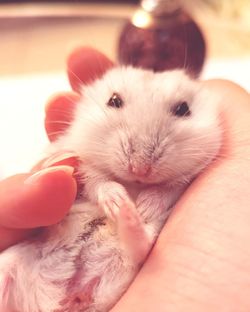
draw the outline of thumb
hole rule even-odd
[[[19,174],[8,178],[0,182],[0,226],[7,228],[32,228],[51,225],[59,221],[65,216],[75,199],[77,190],[75,179],[72,176],[74,168],[67,166],[57,166],[44,169],[33,174]]]

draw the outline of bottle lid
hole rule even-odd
[[[181,2],[182,0],[142,0],[140,9],[136,10],[132,18],[132,24],[140,28],[156,28],[163,27],[170,23],[171,25],[174,21],[175,24],[181,15],[182,9]],[[182,17],[185,18],[185,15]]]
[[[178,13],[181,9],[181,5],[180,0],[142,0],[141,5],[141,6],[143,9],[144,10],[150,14],[156,17],[159,16],[159,17],[168,15],[172,15]]]

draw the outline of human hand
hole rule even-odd
[[[134,311],[203,312],[219,311],[224,312],[250,312],[250,299],[249,295],[250,281],[250,198],[249,190],[250,174],[250,96],[247,92],[231,82],[215,80],[204,82],[204,87],[208,89],[211,95],[220,96],[220,103],[222,122],[224,129],[224,145],[217,160],[200,175],[192,184],[179,201],[162,231],[152,251],[143,267],[127,292],[112,310],[112,312]]]
[[[75,199],[77,191],[77,187],[76,182],[73,176],[73,170],[77,163],[76,157],[67,151],[48,160],[44,160],[37,164],[30,173],[19,174],[8,178],[0,182],[0,251],[26,238],[34,233],[38,227],[51,225],[61,220],[67,213]],[[71,117],[71,113],[75,106],[79,97],[78,93],[80,83],[86,83],[101,76],[108,67],[112,66],[112,62],[101,54],[92,49],[86,48],[75,50],[70,56],[68,62],[68,74],[72,87],[76,92],[60,94],[53,98],[46,106],[46,115],[45,126],[49,139],[52,141],[56,139],[58,135],[64,131],[65,127],[70,121]],[[54,165],[47,169],[45,164]],[[62,123],[57,123],[59,119]]]

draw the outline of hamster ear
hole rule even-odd
[[[75,109],[78,102],[79,102],[80,96],[79,94],[71,92],[66,93],[62,93],[54,97],[50,100],[48,102],[45,109],[46,116],[45,117],[45,127],[48,137],[50,141],[55,141],[59,136],[63,134],[70,125],[73,119]]]
[[[114,66],[114,64],[109,58],[99,51],[90,47],[79,47],[72,52],[68,57],[67,66],[68,75],[71,86],[73,90],[79,93],[81,90],[82,85],[90,83],[97,79],[101,78],[106,72],[108,70]]]
[[[46,107],[45,128],[50,141],[55,141],[69,126],[73,119],[73,115],[76,105],[80,98],[80,93],[82,85],[90,83],[97,79],[101,78],[108,70],[114,66],[114,63],[102,53],[90,47],[80,47],[76,49],[69,55],[67,63],[67,70],[70,83],[73,89],[77,93],[66,93],[58,95],[49,101]]]

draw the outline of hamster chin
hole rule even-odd
[[[155,185],[155,186],[159,185],[163,185],[167,186],[171,188],[177,186],[188,184],[199,171],[200,173],[212,159],[211,157],[210,161],[202,159],[199,163],[196,163],[195,167],[183,168],[182,167],[183,171],[180,171],[176,165],[176,170],[172,169],[173,170],[167,168],[167,162],[165,168],[163,167],[158,168],[152,165],[148,169],[148,165],[142,165],[141,169],[140,166],[138,170],[142,170],[143,172],[136,173],[132,172],[137,170],[129,168],[126,170],[113,170],[107,171],[107,176],[112,172],[113,178],[119,182],[132,184],[150,186]],[[147,172],[144,173],[144,168],[147,167]]]

